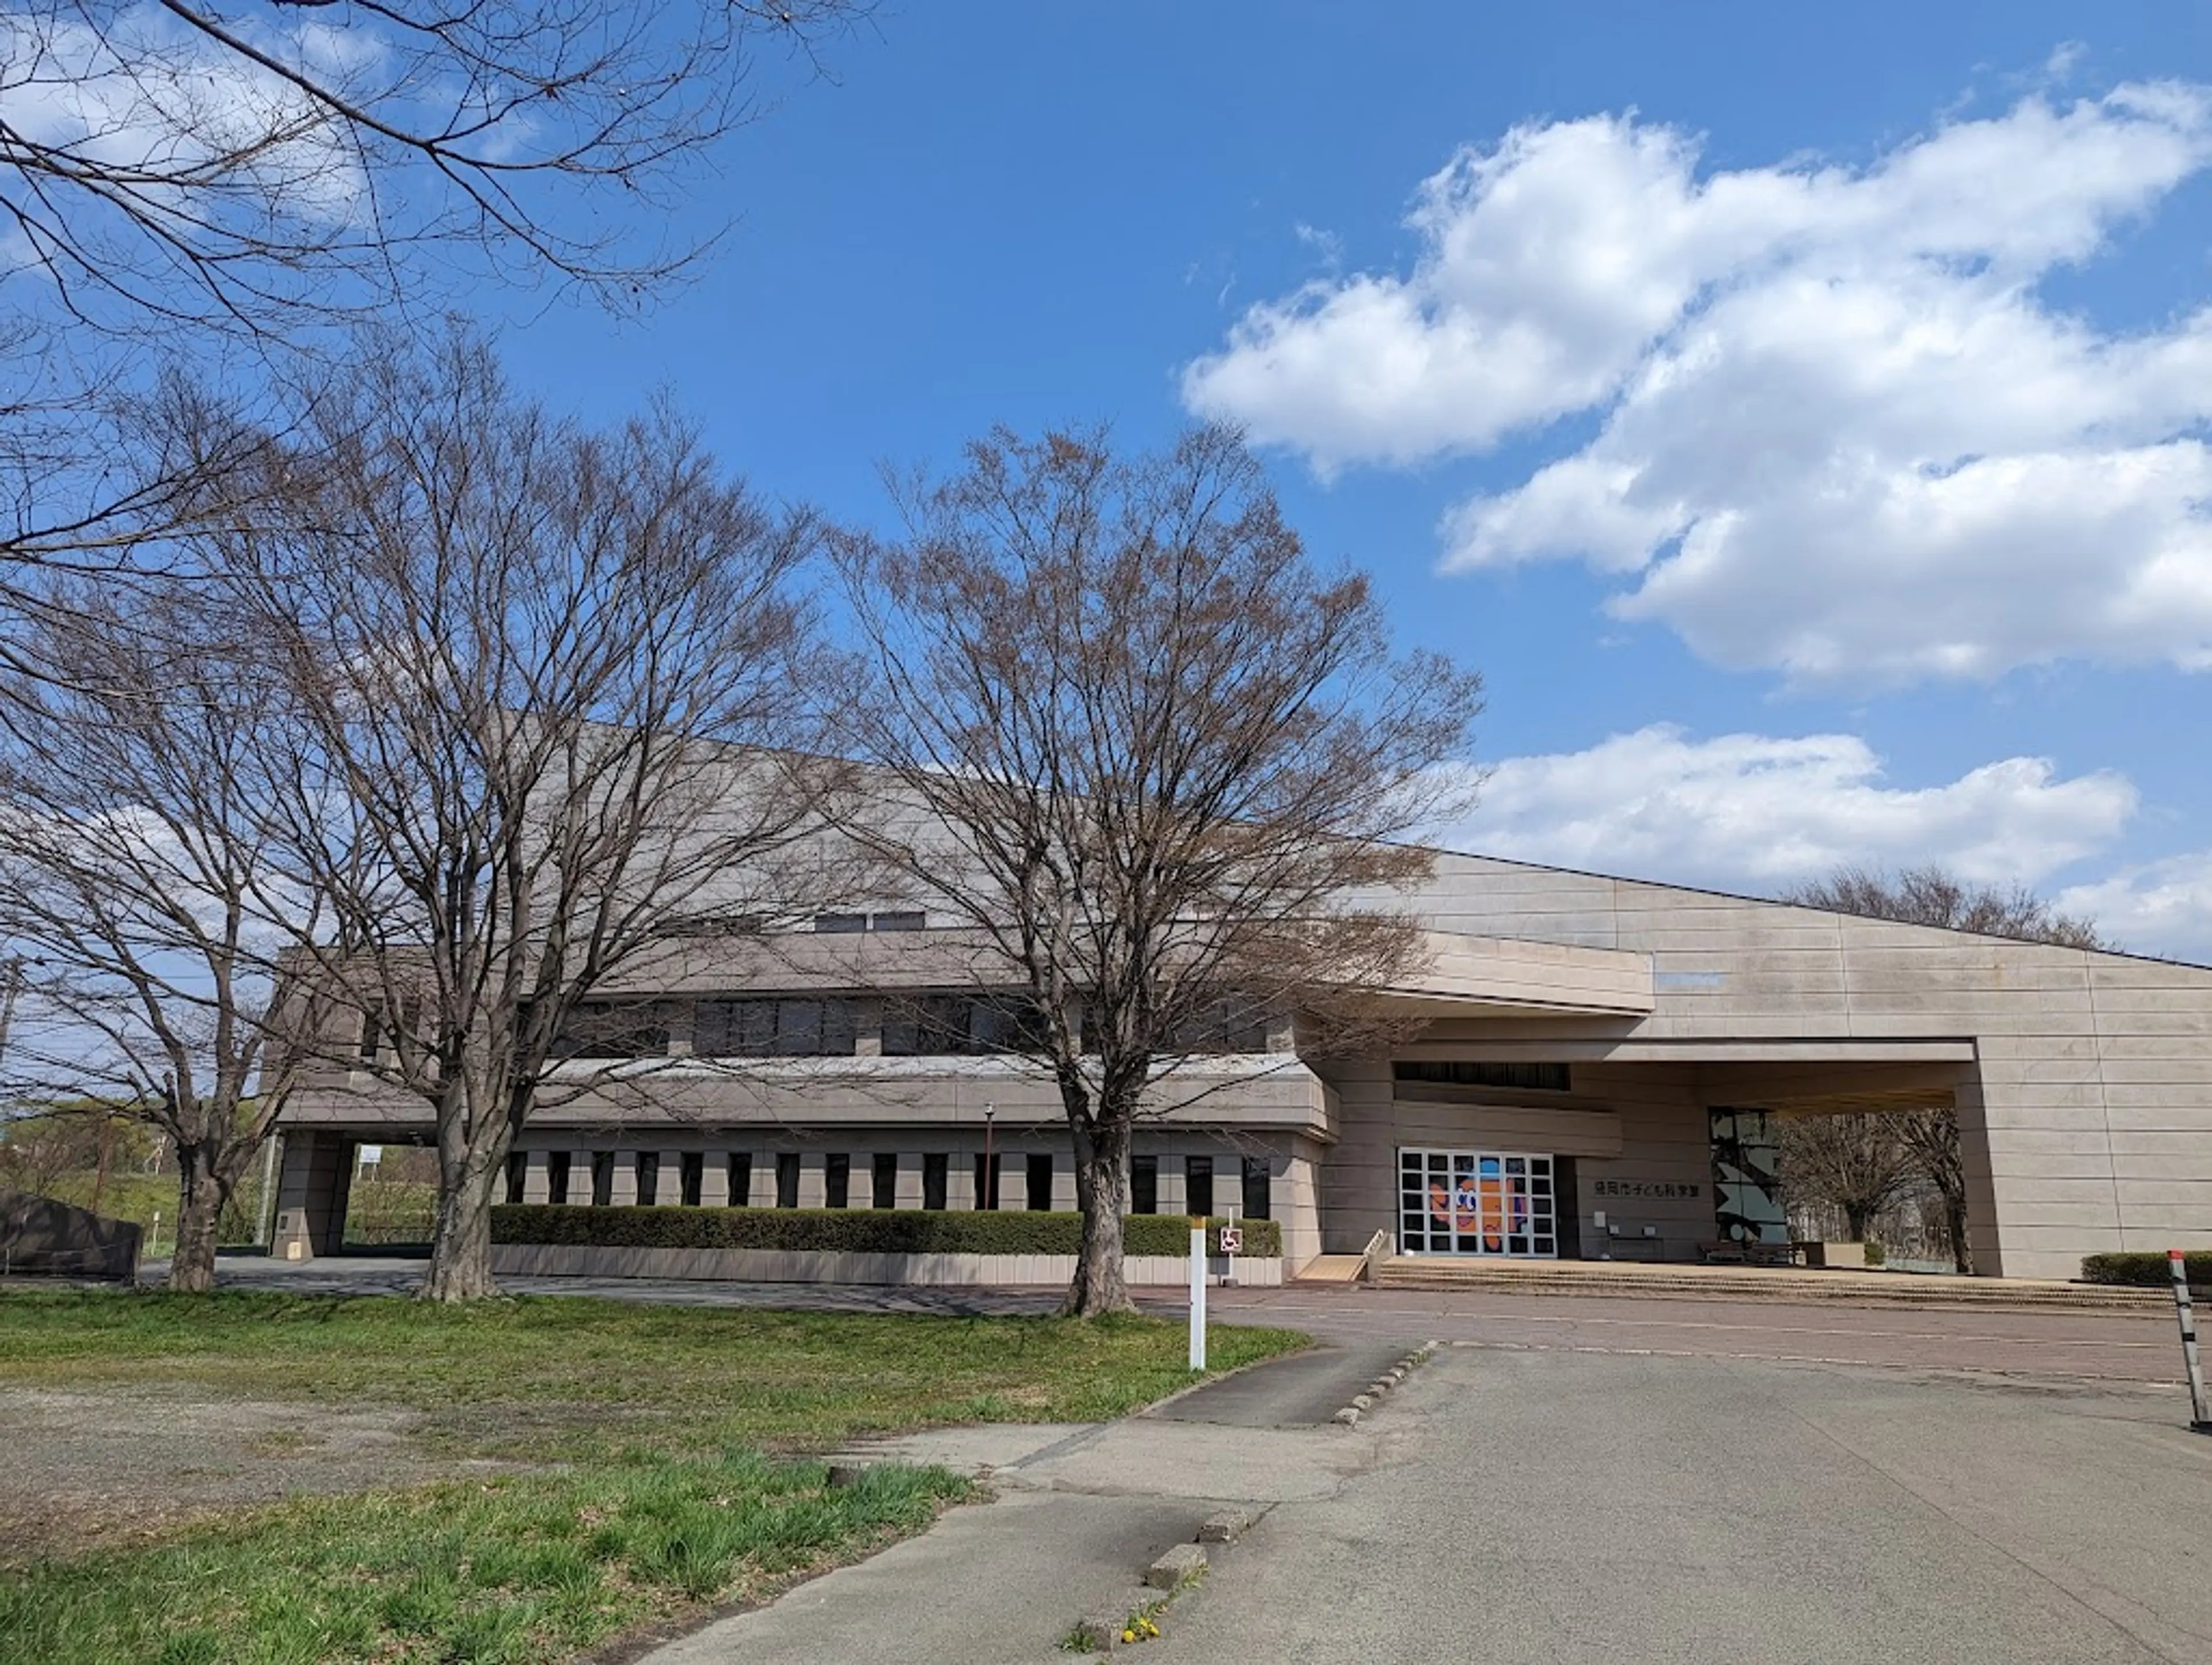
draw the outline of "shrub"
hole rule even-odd
[[[1885,1266],[1887,1261],[1887,1253],[1885,1246],[1881,1243],[1869,1239],[1863,1243],[1863,1261],[1868,1267],[1881,1267]]]
[[[2172,1276],[2168,1255],[2159,1251],[2097,1253],[2083,1258],[2081,1274],[2083,1280],[2094,1284],[2134,1285],[2170,1288]],[[2192,1288],[2201,1291],[2212,1291],[2212,1251],[2195,1250],[2185,1254],[2185,1276]]]
[[[495,1243],[605,1247],[732,1249],[896,1254],[1074,1255],[1080,1246],[1080,1215],[1072,1212],[806,1210],[660,1206],[594,1207],[572,1205],[502,1205],[492,1210],[492,1234]],[[1138,1215],[1125,1218],[1125,1252],[1133,1255],[1185,1255],[1190,1226],[1183,1216]],[[1270,1220],[1242,1221],[1247,1257],[1280,1257],[1280,1224]],[[1210,1221],[1209,1249],[1218,1253],[1219,1218]]]

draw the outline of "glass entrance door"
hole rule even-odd
[[[1407,1255],[1464,1255],[1522,1258],[1557,1258],[1553,1158],[1547,1154],[1401,1149],[1400,1153],[1401,1218],[1400,1251]]]

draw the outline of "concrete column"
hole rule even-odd
[[[1078,1207],[1076,1179],[1072,1152],[1064,1158],[1056,1152],[1051,1206],[1056,1211],[1073,1212]]]
[[[637,1201],[636,1152],[618,1146],[614,1152],[611,1202],[613,1206],[635,1206]]]
[[[659,1152],[659,1203],[667,1206],[679,1206],[683,1200],[682,1179],[684,1152],[673,1150],[664,1150]],[[703,1173],[702,1187],[703,1202]]]
[[[1968,1214],[1968,1236],[1978,1277],[2004,1276],[2003,1249],[1999,1231],[1986,1091],[1978,1067],[1963,1069],[1954,1095]]]
[[[1294,1157],[1285,1164],[1284,1172],[1275,1179],[1270,1188],[1282,1231],[1285,1270],[1292,1274],[1307,1261],[1322,1252],[1316,1194],[1311,1163]]]
[[[571,1206],[589,1206],[592,1200],[593,1192],[592,1160],[593,1153],[588,1150],[578,1149],[571,1152],[568,1199]]]
[[[328,1133],[287,1132],[278,1184],[276,1219],[272,1232],[272,1253],[281,1260],[302,1261],[336,1252],[342,1244],[355,1142],[349,1137]]]
[[[548,1153],[543,1151],[531,1151],[526,1153],[523,1199],[526,1204],[544,1205],[549,1200],[550,1193],[546,1159]]]
[[[895,1205],[900,1210],[920,1210],[923,1206],[923,1184],[922,1158],[920,1153],[902,1152],[899,1154]]]
[[[803,1210],[820,1210],[826,1206],[824,1153],[817,1151],[801,1152],[798,1206]]]
[[[946,1202],[948,1211],[972,1211],[975,1206],[975,1152],[957,1149],[949,1155]]]
[[[1164,1152],[1158,1156],[1158,1212],[1164,1215],[1186,1214],[1186,1179],[1183,1155],[1179,1152],[1171,1154]]]
[[[729,1152],[726,1149],[710,1147],[705,1152],[702,1180],[701,1203],[702,1206],[719,1207],[729,1206],[732,1200],[729,1192]]]

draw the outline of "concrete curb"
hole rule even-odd
[[[1355,1395],[1348,1405],[1337,1412],[1332,1419],[1334,1423],[1348,1427],[1354,1425],[1389,1394],[1406,1382],[1413,1371],[1434,1356],[1443,1344],[1432,1339],[1378,1376],[1364,1393]]]
[[[1238,1540],[1258,1520],[1266,1510],[1231,1507],[1218,1510],[1200,1524],[1194,1540],[1175,1544],[1156,1559],[1144,1573],[1142,1585],[1115,1605],[1079,1619],[1060,1646],[1063,1652],[1105,1653],[1158,1638],[1158,1620],[1179,1596],[1203,1583],[1212,1567],[1208,1547],[1224,1547]]]

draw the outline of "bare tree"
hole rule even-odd
[[[1785,891],[1783,900],[1804,906],[1953,930],[2083,949],[2110,948],[2091,921],[2059,914],[2048,902],[2020,885],[2008,890],[1967,882],[1935,865],[1923,865],[1890,874],[1858,866],[1842,866],[1827,877]]]
[[[869,667],[847,721],[850,746],[893,783],[915,821],[856,812],[848,824],[905,885],[981,934],[1036,1015],[1009,1042],[1056,1082],[1073,1146],[1083,1244],[1066,1310],[1090,1316],[1127,1308],[1121,1251],[1132,1127],[1170,1104],[1170,1077],[1240,1014],[1289,1012],[1401,975],[1422,956],[1422,936],[1389,894],[1430,871],[1428,852],[1389,840],[1428,822],[1467,777],[1442,766],[1460,755],[1479,704],[1479,681],[1429,654],[1391,659],[1381,610],[1364,575],[1316,572],[1237,434],[1206,428],[1159,455],[1117,459],[1100,433],[1024,440],[1003,430],[972,447],[958,476],[898,489],[906,534],[894,542],[850,532],[836,539]]]
[[[1778,1121],[1783,1179],[1792,1199],[1826,1204],[1843,1211],[1850,1239],[1863,1242],[1874,1218],[1917,1191],[1923,1179],[1922,1167],[1899,1133],[1894,1115],[1860,1113],[1798,1115],[1782,1118]]]
[[[869,0],[727,0],[711,5],[477,0],[456,6],[360,0],[339,15],[310,4],[30,0],[0,16],[0,267],[14,323],[0,330],[11,392],[0,404],[0,465],[12,474],[12,525],[0,526],[0,556],[17,562],[82,559],[88,547],[110,558],[173,523],[148,511],[176,507],[167,487],[109,475],[99,423],[109,400],[143,393],[134,368],[153,355],[187,351],[211,374],[210,355],[290,349],[482,279],[572,286],[628,308],[690,264],[721,230],[696,188],[720,141],[760,113],[779,66],[815,76],[826,43],[871,10]]]
[[[269,662],[203,592],[169,587],[151,596],[164,615],[160,641],[119,617],[117,596],[81,586],[50,595],[46,627],[31,648],[37,664],[10,674],[0,692],[0,928],[22,958],[22,994],[8,1037],[7,1078],[17,1091],[52,1098],[76,1098],[158,1130],[173,1141],[180,1188],[171,1288],[211,1288],[219,1218],[289,1099],[294,1079],[270,1042],[275,950],[285,929],[313,929],[313,901],[294,897],[283,928],[268,913],[264,730],[283,700]]]
[[[1936,865],[1925,865],[1890,874],[1851,866],[1784,893],[1783,899],[1800,905],[1915,924],[2086,950],[2112,949],[2089,919],[2063,915],[2023,886],[2005,890],[1968,883]],[[1957,1270],[1970,1275],[1974,1268],[1968,1229],[1965,1168],[1955,1111],[1923,1109],[1885,1117],[1942,1200]]]
[[[1975,1267],[1970,1235],[1964,1156],[1955,1109],[1929,1109],[1903,1112],[1893,1117],[1897,1135],[1941,1199],[1955,1268],[1962,1275],[1973,1275]]]
[[[489,1293],[489,1206],[514,1138],[540,1102],[595,992],[656,951],[712,896],[732,931],[780,910],[781,855],[811,820],[811,764],[775,747],[809,738],[809,615],[793,579],[812,535],[805,518],[775,515],[722,475],[685,426],[664,409],[607,434],[578,429],[512,396],[483,345],[458,336],[434,357],[370,355],[312,411],[314,435],[281,524],[265,518],[232,535],[204,562],[256,616],[296,714],[270,800],[272,885],[317,896],[332,926],[292,945],[300,986],[333,991],[370,1024],[374,1056],[356,1060],[428,1104],[435,1121],[441,1193],[425,1296],[450,1302]]]

